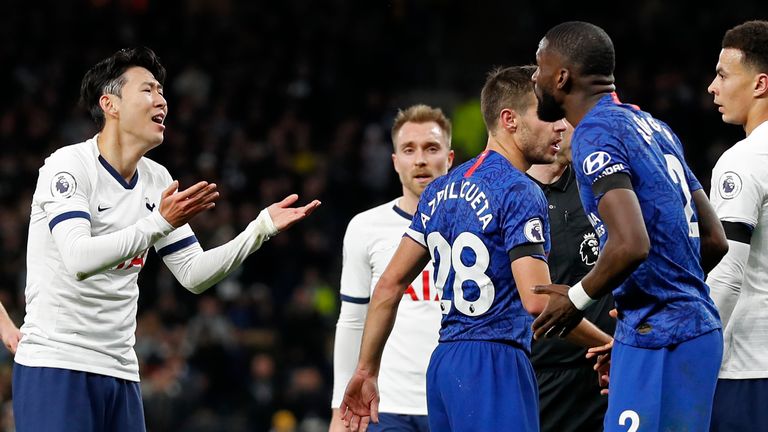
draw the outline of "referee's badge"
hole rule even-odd
[[[532,218],[526,222],[524,228],[524,232],[525,236],[530,242],[537,243],[543,243],[544,241],[543,229],[541,221],[539,218]]]
[[[59,172],[53,176],[51,184],[51,193],[54,197],[69,198],[75,193],[77,186],[75,178],[69,172]]]
[[[720,178],[718,183],[719,185],[719,193],[723,199],[731,199],[739,195],[742,189],[742,181],[739,175],[734,172],[728,171],[723,174]]]

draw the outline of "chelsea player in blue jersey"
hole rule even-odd
[[[435,286],[441,293],[442,324],[438,346],[432,355],[427,373],[427,400],[430,431],[539,431],[537,387],[533,370],[529,360],[532,316],[542,311],[548,297],[533,293],[532,286],[551,282],[545,258],[550,244],[547,202],[541,190],[524,172],[534,163],[549,163],[555,160],[565,127],[563,122],[543,122],[536,116],[536,100],[531,79],[535,67],[514,67],[492,71],[481,93],[481,105],[489,136],[486,151],[432,182],[422,194],[412,222],[389,265],[379,280],[370,304],[357,368],[346,389],[341,411],[353,431],[366,429],[369,420],[378,421],[377,377],[383,348],[394,322],[398,304],[404,290],[431,257],[434,264]],[[571,340],[587,347],[610,342],[610,337],[585,320],[572,334]]]
[[[541,119],[551,121],[564,117],[576,127],[572,141],[574,166],[585,211],[600,239],[602,251],[594,268],[574,287],[559,285],[537,287],[535,292],[551,294],[549,303],[533,324],[536,337],[567,334],[589,304],[612,289],[618,314],[612,357],[609,401],[604,430],[680,430],[703,431],[708,429],[715,386],[723,348],[720,319],[704,279],[704,271],[712,268],[728,250],[723,230],[700,185],[684,161],[681,143],[668,126],[634,106],[621,103],[614,92],[614,47],[608,35],[599,27],[583,22],[566,22],[551,29],[541,41],[536,55],[538,68],[534,76]]]

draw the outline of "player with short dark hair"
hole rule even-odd
[[[724,354],[715,395],[711,431],[764,430],[768,427],[768,413],[763,408],[763,402],[768,395],[768,275],[765,265],[768,259],[768,200],[768,73],[768,21],[748,21],[727,31],[722,41],[722,47],[716,67],[716,75],[708,89],[725,123],[741,125],[747,136],[725,152],[718,160],[713,170],[710,196],[714,208],[724,227],[730,250],[710,274],[707,280],[712,289],[712,296],[719,309],[724,329]]]
[[[500,430],[538,431],[538,415],[535,377],[529,360],[532,317],[545,305],[546,297],[535,295],[531,289],[534,285],[550,282],[546,259],[549,242],[546,201],[541,190],[524,172],[534,163],[549,163],[555,159],[564,127],[562,122],[545,123],[536,116],[536,101],[530,80],[533,67],[512,67],[491,71],[481,94],[484,118],[489,119],[487,149],[479,155],[432,182],[422,194],[411,225],[375,289],[369,309],[357,368],[346,389],[341,411],[353,431],[366,429],[369,420],[377,421],[379,400],[377,383],[383,348],[394,323],[399,301],[408,284],[432,258],[436,285],[441,292],[442,325],[439,343],[432,356],[427,373],[427,400],[430,431]],[[587,345],[605,344],[611,338],[584,320],[572,339]]]
[[[565,22],[547,32],[536,53],[538,68],[534,76],[540,118],[550,121],[564,116],[575,128],[572,142],[574,163],[583,207],[601,242],[601,253],[593,269],[572,287],[557,285],[536,288],[536,292],[551,294],[546,308],[534,323],[535,336],[566,334],[581,317],[585,308],[612,290],[619,315],[612,354],[609,402],[604,424],[606,430],[660,430],[672,428],[701,431],[708,429],[717,373],[722,353],[722,335],[719,317],[703,276],[728,250],[722,228],[700,185],[685,162],[680,141],[668,126],[632,105],[622,104],[614,91],[614,49],[611,39],[600,27],[584,22]]]
[[[134,350],[139,273],[152,246],[183,287],[199,294],[228,275],[269,238],[307,216],[319,205],[318,200],[300,208],[290,208],[297,198],[295,194],[263,210],[237,237],[219,247],[204,252],[187,222],[195,216],[214,207],[218,195],[215,184],[202,181],[183,191],[163,166],[143,156],[162,143],[168,106],[163,94],[164,70],[156,55],[147,48],[125,49],[100,62],[85,74],[80,95],[100,129],[97,135],[83,142],[61,148],[48,157],[41,168],[32,200],[27,255],[26,313],[13,369],[13,406],[17,432],[83,431],[88,432],[143,432],[145,428],[137,358]]]

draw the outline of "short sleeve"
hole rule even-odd
[[[435,207],[435,191],[438,190],[435,186],[437,182],[432,182],[422,193],[411,223],[404,234],[423,246],[427,248],[426,237],[426,230],[427,224],[433,214]]]
[[[40,170],[35,192],[35,201],[45,213],[51,230],[59,223],[72,218],[82,218],[90,220],[90,209],[89,202],[92,191],[91,181],[84,163],[75,152],[69,151],[65,152],[59,151],[50,156]]]
[[[740,155],[736,152],[728,151],[722,155],[716,164],[712,172],[712,182],[710,196],[711,202],[720,220],[747,224],[751,227],[756,227],[764,194],[760,182],[760,175],[753,163],[748,163],[748,156]]]
[[[579,145],[574,147],[574,168],[581,170],[591,186],[596,200],[599,201],[603,194],[612,188],[596,187],[597,183],[603,184],[607,181],[619,177],[617,174],[625,174],[632,178],[629,160],[625,145],[615,136],[606,132],[604,127],[590,127],[585,124],[579,134],[573,137],[574,141],[578,140]]]
[[[343,241],[343,253],[340,291],[342,301],[361,304],[368,303],[370,296],[372,273],[372,267],[368,250],[364,222],[357,216],[349,222]]]
[[[510,258],[514,259],[524,256],[533,256],[545,260],[549,250],[549,233],[548,212],[546,200],[540,188],[531,181],[515,184],[506,196],[501,229],[505,244],[506,251],[510,254]]]

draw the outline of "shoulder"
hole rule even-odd
[[[347,236],[351,232],[358,233],[362,233],[370,230],[377,225],[394,214],[393,206],[396,204],[396,199],[369,209],[359,213],[352,217],[347,227]]]
[[[62,147],[53,152],[45,161],[45,165],[70,164],[76,166],[74,167],[90,165],[97,156],[94,152],[95,144],[89,140],[87,141]]]
[[[152,177],[156,177],[168,183],[169,183],[173,180],[171,175],[167,169],[161,164],[151,159],[146,157],[141,157],[139,164],[140,170],[142,171],[142,175],[147,175]]]

